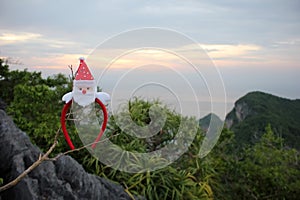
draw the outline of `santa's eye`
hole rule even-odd
[[[88,90],[91,88],[87,87],[87,91]]]
[[[83,88],[79,88],[80,92],[82,89]]]

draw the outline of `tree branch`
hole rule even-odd
[[[55,161],[62,156],[77,151],[79,151],[94,144],[94,142],[83,146],[72,150],[69,150],[63,153],[59,154],[53,158],[50,158],[48,157],[52,151],[53,151],[56,146],[58,142],[57,141],[60,130],[59,128],[54,138],[54,142],[47,152],[42,156],[40,155],[38,160],[35,162],[30,166],[22,173],[16,178],[10,182],[0,188],[0,192],[2,192],[14,186],[20,182],[24,177],[38,166],[44,161]],[[103,140],[97,142],[97,144],[103,142],[119,135],[120,134],[115,134],[117,135],[112,135],[112,136]]]
[[[47,159],[49,155],[54,149],[57,144],[57,140],[60,130],[59,128],[55,136],[54,142],[47,152],[42,156],[40,155],[38,160],[35,162],[22,173],[16,178],[10,182],[5,185],[1,187],[0,188],[0,192],[1,192],[10,188],[14,186],[21,181],[24,177],[38,166],[45,160]]]
[[[59,154],[53,158],[47,158],[46,160],[52,161],[56,161],[59,158],[64,155],[66,155],[73,152],[82,150],[83,149],[93,145],[95,142],[91,142],[93,143],[90,143],[81,147],[71,150],[69,150],[63,153]],[[118,136],[120,134],[116,134],[111,136],[110,137],[100,141],[96,142],[97,143],[96,144],[105,142],[105,141],[109,140],[114,137]]]

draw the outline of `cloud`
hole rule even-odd
[[[157,16],[165,16],[163,17],[170,16],[181,16],[185,15],[190,16],[201,13],[202,14],[212,14],[216,12],[219,8],[215,6],[213,7],[205,3],[201,3],[194,1],[162,1],[158,4],[156,4],[152,2],[151,3],[147,3],[142,6],[138,8],[137,12],[143,15],[147,15],[149,14]]]
[[[41,37],[43,35],[36,33],[19,32],[17,33],[5,32],[0,35],[0,45],[10,44],[15,43],[19,43],[28,41],[36,39]]]
[[[127,68],[128,69],[147,65],[150,67],[146,68],[151,71],[151,70],[158,71],[165,67],[172,68],[180,68],[184,67],[188,64],[187,63],[175,54],[172,53],[172,51],[167,51],[163,49],[149,48],[145,48],[147,49],[137,49],[133,51],[130,51],[114,60],[111,64],[111,67],[115,69],[123,69]],[[123,51],[126,52],[126,50]]]
[[[34,70],[46,72],[46,76],[51,74],[61,72],[68,73],[68,65],[77,65],[79,57],[86,56],[92,49],[86,45],[81,43],[68,40],[64,38],[54,38],[44,35],[37,33],[29,32],[25,32],[2,30],[0,36],[0,49],[1,57],[4,58],[9,59],[11,64],[12,69],[19,69],[21,70],[27,68],[30,70]]]
[[[300,38],[291,38],[293,39],[288,39],[275,42],[274,41],[274,46],[278,47],[276,46],[281,45],[300,45]]]
[[[262,49],[262,47],[254,44],[239,44],[235,45],[227,44],[201,44],[201,45],[208,53],[208,55],[214,59],[224,59],[246,56],[252,53],[252,52],[256,52]]]
[[[83,53],[85,54],[91,50],[91,47],[89,47],[84,43],[72,41],[65,38],[55,38],[33,32],[22,32],[16,31],[0,30],[0,32],[4,32],[0,36],[0,48],[2,54],[6,54],[5,56],[17,57],[44,56],[56,54]]]
[[[221,67],[236,66],[241,65],[241,63],[249,63],[260,62],[264,60],[261,54],[265,51],[265,47],[254,44],[228,44],[220,43],[222,44],[195,43],[196,44],[185,45],[181,47],[173,50],[188,56],[189,60],[193,63],[197,63],[198,65],[202,65],[209,64],[211,58],[217,66]]]
[[[33,66],[33,68],[41,70],[46,68],[49,69],[66,69],[68,65],[71,65],[77,68],[78,60],[79,57],[85,57],[88,55],[76,54],[62,54],[62,55],[43,57],[32,57],[27,60],[27,62],[30,62]]]
[[[36,0],[13,1],[7,0],[1,1],[0,26],[4,29],[15,31],[31,32],[62,39],[74,41],[79,41],[91,45],[95,45],[112,35],[120,32],[126,30],[139,27],[164,27],[173,29],[184,33],[195,39],[200,43],[230,43],[267,45],[271,42],[282,40],[299,35],[300,27],[299,0],[271,0],[261,1],[257,0],[247,1],[225,0],[227,1],[207,1],[189,0],[183,1],[177,0],[167,1],[129,0],[125,2],[121,0],[107,1],[90,0],[87,4],[76,0],[68,0],[57,3],[52,1]],[[53,44],[52,46],[58,47],[60,45]]]

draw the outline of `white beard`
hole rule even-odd
[[[95,100],[95,92],[85,93],[87,94],[82,94],[82,92],[80,91],[73,91],[73,98],[75,102],[81,106],[86,106],[94,102]]]

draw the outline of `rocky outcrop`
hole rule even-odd
[[[249,108],[247,104],[244,102],[241,103],[236,105],[235,109],[235,113],[238,121],[240,122],[244,120],[249,114],[250,112],[249,113]]]
[[[233,109],[227,116],[225,120],[226,127],[230,129],[235,123],[237,123],[241,122],[250,114],[250,110],[249,107],[246,102],[237,102],[236,104],[235,102],[235,107]]]
[[[56,161],[45,161],[30,173],[15,186],[1,193],[0,194],[0,199],[7,199],[11,200],[16,199],[20,200],[49,199],[75,199],[110,199],[108,200],[117,199],[131,199],[121,186],[113,183],[107,180],[94,175],[89,174],[85,172],[81,165],[72,158],[68,156],[62,156]],[[27,135],[16,127],[12,121],[3,110],[0,110],[0,177],[4,179],[5,182],[9,182],[15,178],[33,163],[37,160],[41,152],[38,148],[31,143]]]

